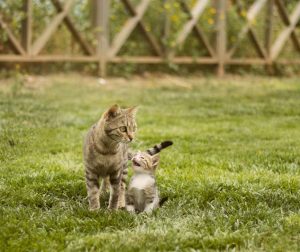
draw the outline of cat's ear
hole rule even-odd
[[[106,118],[108,119],[116,117],[119,113],[120,112],[120,108],[119,105],[116,104],[114,105],[107,110],[106,114]]]
[[[153,155],[152,158],[152,164],[154,169],[156,169],[157,165],[158,167],[160,156],[159,158],[159,154],[155,154],[157,155]]]
[[[138,110],[138,106],[135,106],[127,109],[127,113],[131,114],[134,118],[135,117]]]

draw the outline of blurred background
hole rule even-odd
[[[222,76],[226,72],[242,74],[246,72],[290,75],[299,72],[300,54],[299,30],[300,0],[208,0],[162,0],[158,1],[142,0],[14,0],[7,1],[2,0],[0,4],[0,58],[2,75],[7,69],[20,68],[29,73],[78,70],[84,73],[102,75],[129,75],[133,73],[164,72],[181,74],[195,72]]]

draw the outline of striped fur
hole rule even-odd
[[[120,109],[118,105],[113,105],[109,110],[104,113],[100,119],[89,131],[85,139],[83,151],[85,170],[86,184],[90,210],[97,210],[100,206],[100,202],[99,200],[100,194],[106,191],[110,185],[111,189],[109,203],[109,209],[115,209],[125,207],[125,184],[128,172],[127,168],[128,154],[128,143],[133,140],[136,129],[136,125],[135,118],[136,108]],[[103,178],[102,184],[100,190],[99,182],[99,178]]]
[[[158,153],[162,150],[168,147],[169,146],[170,146],[174,143],[171,141],[165,141],[159,144],[157,144],[151,148],[147,150],[145,151],[152,156]]]
[[[160,144],[156,144],[156,145],[146,150],[146,153],[150,154],[152,156],[158,153],[162,150],[174,144],[172,143],[174,142],[166,140],[168,141],[161,142]],[[132,159],[136,153],[132,152],[134,151],[128,150],[128,160],[132,160]]]

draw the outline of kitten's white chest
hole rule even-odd
[[[148,175],[145,174],[135,175],[130,185],[131,188],[135,188],[141,190],[146,188],[152,186],[155,182],[154,178]]]

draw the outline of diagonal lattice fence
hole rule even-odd
[[[252,0],[248,1],[236,0],[164,0],[159,1],[153,0],[122,0],[116,1],[110,0],[94,0],[79,2],[75,0],[51,0],[42,2],[30,0],[20,0],[19,6],[24,15],[18,19],[19,25],[8,13],[14,13],[16,7],[5,4],[0,5],[0,62],[7,62],[94,62],[99,64],[102,76],[106,71],[106,65],[110,63],[165,64],[169,63],[182,64],[215,65],[219,76],[225,73],[226,66],[233,65],[266,65],[269,69],[278,64],[300,64],[300,35],[299,31],[300,9],[300,0],[287,1],[283,0]],[[47,16],[37,18],[35,14],[37,9],[46,6],[43,2],[47,2],[47,8],[54,8],[51,17]],[[145,51],[128,47],[133,36],[136,46],[144,44],[148,47]],[[56,43],[62,48],[67,48],[60,51],[47,47],[52,38],[56,38]],[[91,8],[86,16],[80,13],[79,4],[88,4]],[[123,16],[119,18],[113,17],[113,12],[118,8],[123,10]],[[48,21],[44,27],[35,28],[42,18]],[[70,33],[70,44],[65,41],[66,33]],[[64,35],[57,35],[64,26]],[[119,22],[118,30],[111,28]],[[86,24],[91,24],[82,27],[83,19]],[[156,12],[161,12],[159,19]],[[290,49],[285,52],[290,42]]]

